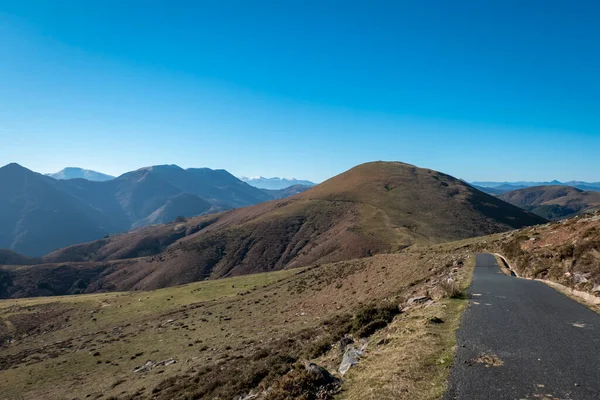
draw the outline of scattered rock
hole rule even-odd
[[[255,393],[249,393],[251,394],[236,396],[238,397],[234,397],[234,400],[249,400],[256,399],[259,397],[259,393],[253,394]]]
[[[364,354],[364,351],[366,347],[365,343],[360,349],[353,346],[348,346],[344,355],[341,363],[338,369],[338,371],[342,376],[346,374],[351,367],[359,363],[360,359]]]
[[[354,343],[354,341],[350,336],[346,335],[339,341],[338,346],[338,347],[340,354],[343,354],[346,350],[348,346]]]
[[[170,358],[165,360],[156,362],[148,361],[143,365],[138,367],[134,368],[133,372],[136,373],[143,372],[147,372],[151,370],[156,367],[163,366],[167,366],[176,363],[176,362],[177,361],[172,358]]]
[[[429,319],[429,322],[435,324],[441,324],[445,322],[440,318],[438,317],[432,317],[434,318]]]
[[[378,340],[376,344],[377,346],[384,345],[388,344],[390,341],[390,339],[388,338],[383,338],[379,340]]]
[[[422,304],[432,299],[428,296],[417,296],[411,298],[407,301],[407,305],[418,304]]]
[[[573,274],[573,281],[576,283],[584,283],[588,282],[588,281],[587,277],[583,274],[576,272],[574,273]]]
[[[305,367],[308,372],[318,377],[318,380],[323,383],[333,383],[339,380],[332,375],[328,370],[314,363],[307,363]]]
[[[592,293],[595,293],[600,292],[600,284],[595,284],[593,288],[592,289]]]

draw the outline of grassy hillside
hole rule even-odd
[[[439,242],[483,235],[545,222],[537,216],[527,213],[486,194],[451,176],[435,171],[397,162],[375,162],[360,165],[317,186],[299,196],[305,199],[317,199],[332,202],[336,201],[357,203],[383,212],[390,228],[415,242],[421,237],[430,242]],[[364,225],[370,224],[367,220]]]
[[[217,278],[341,261],[396,251],[416,244],[425,245],[494,233],[544,222],[541,218],[477,190],[467,184],[448,175],[402,163],[375,162],[361,165],[293,197],[213,215],[191,219],[183,223],[157,226],[54,252],[43,259],[49,263],[63,263],[63,271],[71,272],[71,280],[63,273],[61,280],[63,287],[76,291],[75,281],[81,279],[81,270],[94,270],[95,277],[81,290],[88,293],[100,290],[147,290],[212,278]],[[18,282],[34,282],[36,271],[50,272],[54,266],[39,267],[11,270],[15,293]],[[31,277],[25,280],[21,276],[25,274]]]
[[[315,395],[314,382],[307,379],[302,362],[313,361],[335,373],[341,359],[338,342],[346,332],[356,339],[370,338],[363,365],[351,370],[344,378],[341,395],[350,398],[364,398],[365,389],[374,397],[386,399],[435,399],[443,392],[451,358],[457,318],[467,300],[449,299],[443,284],[449,277],[466,285],[470,271],[466,252],[460,250],[450,256],[446,251],[388,255],[324,265],[317,268],[289,270],[196,283],[148,292],[108,293],[62,297],[49,297],[0,301],[0,382],[3,398],[36,399],[92,398],[146,399],[231,398],[272,387],[271,399],[277,399],[282,387]],[[434,299],[426,304],[408,304],[407,299],[425,294]],[[393,363],[393,354],[407,356],[403,363]],[[428,322],[435,316],[446,322],[439,324]],[[145,365],[149,366],[147,370],[133,372]]]
[[[600,209],[600,192],[585,191],[569,186],[539,186],[509,192],[499,195],[500,199],[530,211],[550,220],[556,220],[573,216],[577,214]]]

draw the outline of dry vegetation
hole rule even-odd
[[[340,398],[355,399],[409,399],[420,400],[441,398],[446,389],[446,383],[448,372],[455,354],[455,330],[458,328],[462,311],[466,305],[464,294],[474,266],[474,258],[469,258],[466,268],[462,269],[456,278],[457,285],[450,293],[438,286],[439,292],[433,296],[438,300],[430,304],[420,305],[409,308],[387,327],[374,335],[370,341],[375,345],[357,367],[348,374]]]
[[[215,398],[229,399],[242,394],[259,393],[276,400],[277,387],[299,391],[309,398],[328,395],[327,384],[307,372],[302,364],[310,360],[325,365],[333,374],[342,356],[336,348],[339,340],[346,334],[369,342],[364,361],[347,374],[338,396],[351,398],[394,398],[398,392],[405,398],[432,398],[441,391],[450,361],[459,312],[466,300],[448,298],[454,293],[441,285],[450,277],[464,285],[470,273],[458,259],[468,257],[464,250],[450,256],[446,250],[386,255],[299,269],[202,282],[148,292],[110,293],[61,297],[6,300],[0,302],[0,389],[4,397],[17,399],[112,398],[137,399],[146,398],[169,399]],[[419,295],[428,296],[433,300],[407,307],[406,299]],[[389,382],[379,386],[365,383],[374,379]],[[364,397],[361,391],[367,388],[370,394]],[[144,366],[145,371],[133,371]]]

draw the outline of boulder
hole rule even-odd
[[[576,272],[574,273],[573,274],[573,281],[576,283],[584,283],[588,282],[588,281],[587,277],[583,274]]]
[[[319,384],[323,386],[335,386],[341,383],[339,379],[335,377],[326,369],[314,363],[309,362],[305,366],[306,370],[311,374],[317,377]]]
[[[364,354],[366,346],[366,342],[360,349],[354,346],[348,346],[345,352],[341,363],[337,371],[343,376],[347,373],[350,368],[355,365],[358,364],[361,358]]]
[[[354,343],[354,341],[350,336],[346,335],[341,339],[340,340],[338,344],[338,349],[341,355],[342,354],[343,354],[348,346]]]

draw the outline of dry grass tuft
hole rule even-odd
[[[458,282],[454,281],[445,280],[441,282],[440,287],[442,291],[443,297],[447,298],[456,299],[466,299],[466,291]]]
[[[496,354],[492,353],[485,353],[480,355],[473,360],[473,362],[481,364],[484,364],[486,368],[493,367],[499,367],[503,365],[504,365],[504,363]]]

